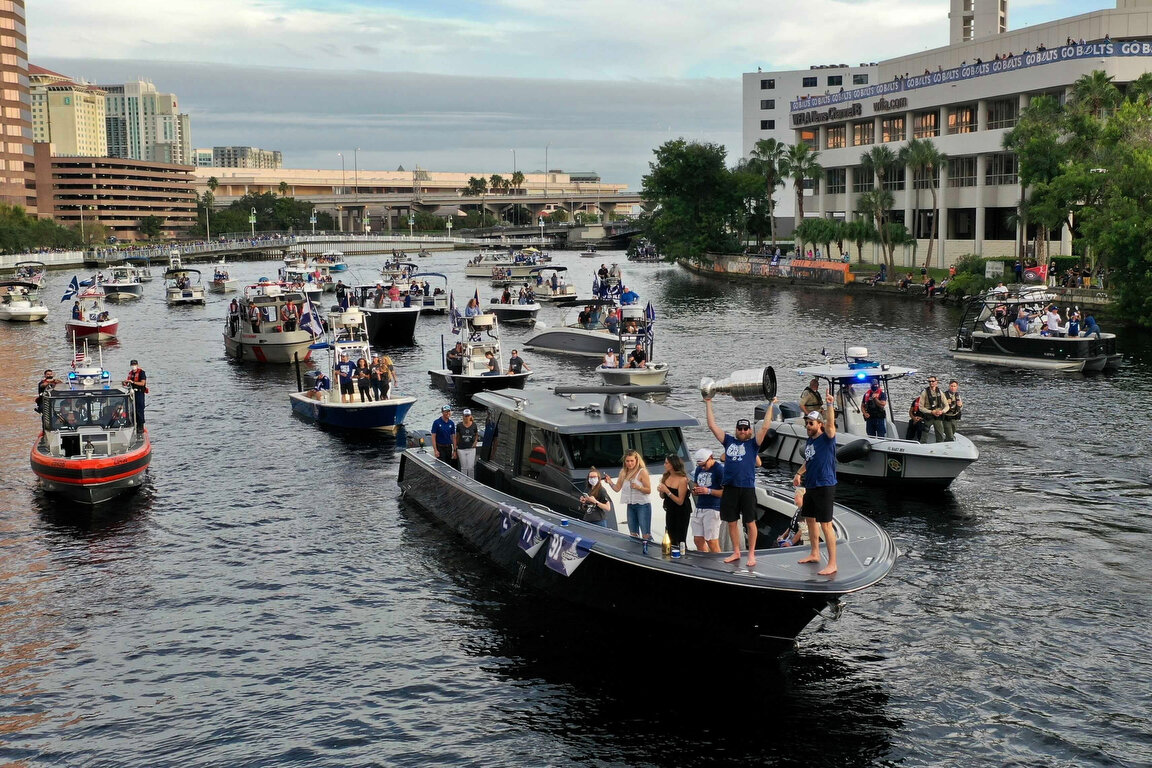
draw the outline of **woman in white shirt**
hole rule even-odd
[[[643,538],[646,547],[651,538],[651,525],[652,511],[649,496],[651,489],[650,477],[643,460],[638,451],[629,449],[624,455],[622,473],[614,480],[605,474],[604,479],[616,492],[621,493],[621,503],[626,504],[628,529],[631,536],[637,538]]]

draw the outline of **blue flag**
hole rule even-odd
[[[305,305],[304,310],[300,318],[299,326],[301,330],[308,331],[314,339],[322,335],[323,329],[318,316],[315,312],[312,302],[308,300]]]
[[[653,308],[651,302],[648,302],[645,311],[646,324],[645,325],[645,333],[649,344],[651,344],[654,339],[654,330],[653,326],[655,319],[655,313]]]
[[[63,302],[75,298],[79,292],[79,284],[77,276],[74,275],[70,283],[61,300]]]
[[[462,324],[462,318],[460,313],[455,304],[454,297],[454,292],[450,291],[449,311],[451,326],[451,330],[453,334],[459,334]]]

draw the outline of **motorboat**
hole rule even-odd
[[[837,461],[837,478],[867,483],[944,488],[979,457],[978,448],[966,437],[956,433],[954,441],[934,442],[930,432],[925,443],[902,438],[907,433],[908,419],[898,415],[888,384],[915,375],[918,370],[869,360],[865,347],[847,347],[844,362],[819,364],[795,369],[805,382],[815,377],[826,385],[821,387],[835,396]],[[762,446],[761,456],[794,465],[803,464],[807,434],[800,406],[795,402],[781,402],[773,415],[774,421]],[[886,437],[869,436],[862,406],[863,396],[873,381],[878,381],[888,400]],[[757,408],[757,418],[761,418],[766,407]]]
[[[130,256],[125,256],[125,263],[128,263],[135,267],[137,277],[141,283],[151,282],[153,278],[150,267],[150,262],[148,256]]]
[[[415,328],[422,308],[420,304],[413,303],[410,296],[405,296],[400,302],[400,306],[392,306],[386,296],[377,302],[376,297],[377,285],[362,285],[347,288],[357,306],[363,310],[367,318],[367,330],[371,344],[378,347],[405,346],[415,344]]]
[[[411,276],[419,272],[420,268],[417,263],[395,260],[384,263],[381,268],[381,275],[386,282],[394,282],[398,284],[405,284],[410,281]]]
[[[355,395],[352,402],[343,402],[338,385],[333,385],[331,389],[317,391],[312,387],[316,378],[313,372],[306,384],[302,383],[298,391],[288,394],[293,412],[304,418],[325,426],[356,430],[373,430],[395,433],[417,398],[409,395],[400,395],[392,386],[387,399],[362,401]],[[371,361],[372,353],[368,339],[365,313],[358,308],[353,307],[337,312],[330,312],[327,318],[328,340],[311,344],[313,349],[327,349],[330,356],[327,364],[330,381],[337,382],[336,363],[344,354],[354,363],[361,358]]]
[[[301,263],[287,264],[279,269],[279,275],[280,281],[298,291],[303,292],[312,302],[321,302],[323,291],[322,283],[316,280],[316,272],[310,270]]]
[[[691,462],[683,430],[699,424],[691,415],[645,399],[648,394],[668,391],[668,387],[558,387],[554,390],[532,388],[477,393],[474,400],[489,411],[472,480],[424,447],[403,451],[397,480],[403,496],[506,571],[509,587],[525,587],[596,612],[627,618],[641,613],[646,624],[671,626],[678,637],[708,638],[727,647],[767,651],[790,647],[804,627],[843,596],[875,585],[891,571],[898,553],[892,539],[878,524],[840,504],[834,508],[839,571],[830,577],[817,575],[818,566],[798,563],[795,548],[758,549],[754,566],[723,562],[727,554],[677,550],[666,555],[658,544],[650,547],[628,534],[619,495],[614,493],[606,527],[584,522],[579,500],[588,468],[594,466],[611,476],[619,475],[624,451],[636,448],[654,473],[669,453]],[[757,488],[757,502],[762,511],[759,541],[775,541],[774,531],[786,531],[795,511],[791,490]],[[659,503],[653,505],[653,530],[658,538],[665,520]],[[615,619],[603,623],[606,640],[618,626]]]
[[[182,266],[178,252],[173,251],[169,265],[164,274],[166,299],[168,305],[202,305],[206,304],[204,287],[201,283],[201,274],[199,270]]]
[[[232,278],[223,261],[214,266],[212,279],[209,283],[209,291],[216,293],[225,293],[237,291],[240,282],[237,278]]]
[[[239,360],[283,364],[309,359],[311,354],[310,346],[323,332],[322,323],[315,307],[302,292],[284,284],[265,280],[246,287],[241,296],[233,301],[229,307],[224,329],[225,352],[228,356]]]
[[[445,274],[433,272],[418,272],[411,275],[406,289],[411,298],[411,303],[416,305],[417,301],[423,313],[444,314],[449,311],[449,302],[448,279]],[[426,279],[430,277],[437,278],[437,282],[442,284],[434,285]]]
[[[1000,286],[973,298],[967,304],[952,343],[951,354],[955,360],[1020,368],[1066,371],[1098,371],[1117,367],[1123,356],[1116,351],[1116,336],[1110,333],[1096,333],[1073,336],[1049,334],[1038,319],[1045,308],[1052,304],[1057,296],[1043,286],[1020,285],[1010,287]],[[1020,334],[1013,322],[1022,308],[1031,321],[1027,333]]]
[[[24,282],[35,284],[38,288],[42,287],[44,278],[46,273],[46,266],[43,262],[31,260],[16,262],[13,266],[14,270],[13,279]]]
[[[655,245],[645,238],[640,238],[629,245],[627,250],[626,257],[629,261],[642,262],[658,262],[663,260],[658,251]]]
[[[107,301],[122,301],[140,299],[143,295],[143,284],[140,280],[136,267],[130,264],[124,264],[111,266],[109,273],[101,282]]]
[[[89,340],[99,342],[114,339],[118,333],[118,319],[111,316],[104,304],[105,295],[102,287],[96,283],[83,289],[77,296],[69,318],[64,325],[70,339]]]
[[[529,287],[522,300],[519,295],[513,297],[510,288],[505,291],[507,298],[506,302],[504,293],[500,296],[491,298],[488,306],[484,308],[485,312],[495,315],[501,324],[534,324],[541,307],[539,303],[535,301],[535,295]]]
[[[38,284],[21,280],[5,280],[0,282],[0,320],[15,322],[33,322],[46,320],[48,313],[48,309],[41,298]]]
[[[579,252],[579,256],[587,258],[593,258],[600,255],[595,246],[588,246],[585,250]]]
[[[547,266],[545,267],[536,267],[531,270],[531,280],[534,284],[533,292],[538,300],[553,302],[558,301],[573,300],[577,299],[577,291],[574,285],[564,282],[564,273],[568,268],[563,266]]]
[[[453,318],[454,333],[458,332],[464,349],[459,365],[455,366],[446,358],[444,368],[428,370],[433,383],[454,392],[458,401],[463,402],[470,400],[476,392],[495,389],[522,388],[532,374],[529,370],[518,373],[507,373],[501,351],[498,319],[493,313]],[[488,353],[494,357],[497,373],[489,373]]]
[[[568,311],[561,326],[542,328],[523,342],[524,348],[528,349],[599,358],[605,354],[605,350],[618,344],[619,316],[616,312],[616,302],[611,299],[587,299],[567,304]]]
[[[97,505],[108,501],[143,484],[152,453],[148,430],[142,426],[137,430],[134,398],[129,386],[114,382],[108,370],[91,363],[85,347],[84,351],[74,356],[74,367],[63,382],[45,390],[40,400],[41,431],[31,451],[31,467],[45,491],[85,505]]]
[[[655,323],[655,313],[650,302],[642,311],[636,304],[619,308],[619,320],[616,324],[618,331],[617,342],[613,347],[618,354],[618,367],[598,366],[597,372],[605,384],[647,386],[664,384],[669,371],[667,362],[656,360],[653,355]],[[643,365],[636,365],[628,358],[638,344],[644,353]]]
[[[328,250],[321,253],[319,256],[315,257],[315,261],[319,264],[325,265],[331,272],[342,272],[348,269],[343,252],[336,250]]]
[[[500,253],[482,252],[468,262],[465,267],[465,277],[484,278],[495,280],[515,280],[529,277],[533,268],[548,263],[551,259],[534,248],[527,248],[515,253]]]

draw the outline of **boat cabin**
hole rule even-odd
[[[51,456],[61,458],[82,458],[123,454],[136,441],[134,406],[134,398],[125,388],[111,383],[110,372],[97,368],[81,368],[69,373],[66,382],[46,391],[41,401],[41,413],[45,452]]]
[[[643,394],[668,391],[668,387],[558,387],[553,391],[540,389],[483,391],[472,396],[489,410],[489,415],[477,460],[476,473],[478,481],[518,497],[544,504],[561,513],[576,514],[588,469],[593,466],[615,477],[622,468],[624,452],[633,448],[640,453],[651,475],[659,477],[666,455],[676,454],[692,467],[682,429],[699,424],[697,420],[677,410],[642,399]],[[641,396],[630,396],[624,392],[637,392]]]

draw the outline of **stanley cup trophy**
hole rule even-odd
[[[720,380],[716,380],[706,377],[701,380],[700,389],[703,399],[709,400],[719,393],[726,393],[736,401],[770,400],[776,396],[777,385],[773,367],[767,366],[762,369],[739,370]]]

